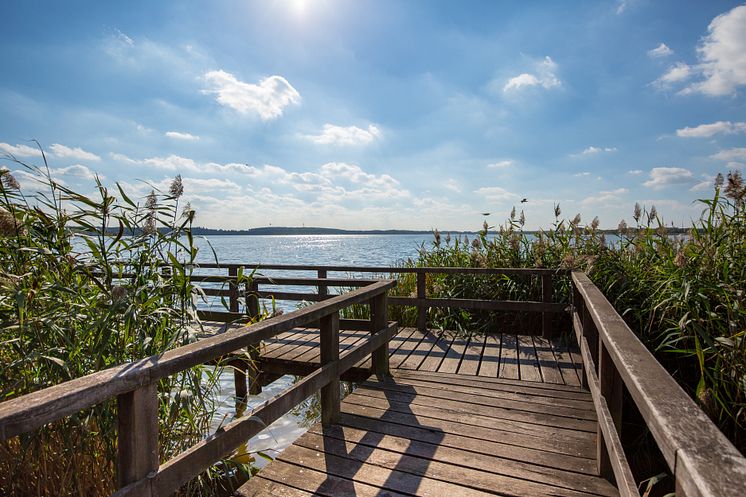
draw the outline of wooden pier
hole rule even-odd
[[[347,268],[315,266],[273,266],[266,269],[315,272],[314,277],[258,278],[241,280],[239,265],[230,265],[226,289],[206,288],[205,294],[230,298],[230,313],[203,313],[203,318],[223,321],[207,327],[204,339],[134,363],[118,366],[0,403],[0,441],[26,433],[116,396],[118,403],[118,496],[168,496],[316,392],[320,392],[322,420],[237,491],[239,496],[437,496],[494,495],[639,496],[638,479],[631,472],[621,440],[623,399],[631,400],[655,440],[681,496],[746,496],[746,460],[656,361],[585,274],[536,269],[413,268]],[[213,361],[228,361],[235,366],[236,394],[239,398],[257,391],[263,383],[285,373],[304,376],[292,386],[168,461],[158,461],[158,380],[179,371]],[[524,302],[428,298],[424,282],[429,272],[527,277],[538,283],[538,300]],[[454,307],[539,314],[539,333],[528,334],[523,330],[495,330],[484,335],[435,331],[427,328],[427,308]],[[395,280],[328,278],[332,271],[385,274],[411,272],[417,275],[417,295],[388,297]],[[258,315],[259,299],[270,296],[318,303],[250,325],[229,324]],[[391,304],[417,307],[417,328],[402,328],[388,319]],[[572,302],[553,302],[553,278],[570,278]],[[260,289],[261,284],[314,286],[313,294]],[[342,319],[341,313],[361,304],[368,305],[370,319]],[[353,378],[359,386],[341,401],[339,381]],[[567,330],[556,330],[557,313],[569,313]],[[198,279],[207,283],[222,280],[210,274]],[[339,287],[354,288],[339,295],[328,291]]]

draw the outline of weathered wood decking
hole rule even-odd
[[[342,403],[338,422],[330,426],[315,425],[239,491],[240,496],[275,495],[365,496],[370,495],[619,495],[614,486],[596,474],[596,415],[590,393],[580,388],[581,363],[579,352],[563,346],[561,341],[534,336],[508,334],[462,337],[450,332],[421,331],[405,327],[389,342],[390,379],[367,378]],[[261,348],[260,365],[264,371],[304,371],[319,367],[319,329],[305,328],[292,330],[267,340]],[[370,334],[364,331],[342,330],[340,334],[340,353],[350,348]],[[366,360],[350,371],[355,375],[369,375],[370,361]]]
[[[487,495],[541,496],[619,495],[617,490],[606,480],[596,475],[596,417],[591,395],[577,386],[485,377],[469,374],[392,370],[393,378],[381,381],[372,378],[362,384],[342,402],[338,423],[327,427],[317,424],[239,490],[238,495],[247,497],[264,495],[309,496],[449,495],[453,497]]]

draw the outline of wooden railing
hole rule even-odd
[[[416,273],[416,296],[389,296],[389,305],[417,307],[418,311],[417,327],[421,330],[427,329],[427,308],[449,308],[540,313],[542,318],[542,336],[549,337],[553,334],[552,315],[565,312],[567,304],[553,301],[554,280],[556,276],[567,276],[568,271],[542,268],[476,268],[454,267],[389,267],[265,264],[200,264],[198,268],[227,270],[229,275],[193,276],[193,282],[228,282],[229,288],[205,288],[206,295],[227,297],[232,315],[221,312],[205,313],[204,317],[218,320],[241,317],[239,312],[241,293],[234,283],[239,267],[247,270],[316,271],[317,278],[291,278],[256,276],[243,288],[246,301],[247,314],[251,315],[257,303],[248,304],[250,300],[258,298],[271,298],[294,301],[322,301],[335,296],[328,291],[330,287],[366,285],[375,280],[329,278],[327,274],[334,272],[364,274],[389,275]],[[541,301],[508,301],[453,298],[449,299],[428,297],[426,289],[427,274],[452,274],[482,276],[504,275],[541,278]],[[311,293],[289,292],[260,289],[260,285],[293,285],[316,286],[318,291]]]
[[[118,448],[117,473],[119,490],[114,494],[118,497],[168,495],[222,458],[227,456],[261,430],[317,391],[321,390],[322,424],[333,424],[339,413],[339,376],[371,354],[372,371],[379,375],[388,375],[388,342],[397,330],[397,325],[387,321],[387,291],[395,286],[395,281],[381,280],[317,304],[243,328],[233,330],[135,362],[115,367],[0,403],[0,441],[25,433],[115,397],[118,402]],[[214,434],[163,464],[159,463],[158,436],[158,407],[157,388],[158,380],[189,368],[213,361],[239,350],[258,345],[261,341],[300,326],[317,322],[320,326],[321,363],[320,368],[244,416],[231,422]],[[363,342],[339,355],[339,311],[359,302],[371,305],[370,335]]]
[[[593,284],[585,273],[573,272],[573,327],[582,353],[584,368],[584,385],[591,390],[599,421],[597,445],[598,469],[601,475],[616,482],[622,496],[639,496],[633,477],[620,441],[623,396],[627,392],[636,405],[675,478],[677,496],[746,496],[746,460],[667,372],[635,335],[597,287]]]

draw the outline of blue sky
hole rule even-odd
[[[47,152],[56,178],[83,191],[92,191],[92,175],[99,174],[108,186],[120,181],[133,195],[145,195],[152,186],[166,188],[173,175],[181,174],[199,225],[227,228],[279,225],[354,228],[479,229],[487,211],[493,224],[504,220],[514,205],[524,209],[529,229],[550,225],[555,202],[569,218],[579,211],[586,222],[598,215],[603,227],[615,227],[623,217],[630,223],[633,204],[655,205],[666,221],[679,225],[699,216],[702,207],[693,201],[710,195],[715,174],[745,167],[746,154],[746,5],[721,1],[694,2],[641,0],[556,2],[418,2],[323,0],[290,0],[187,2],[42,2],[5,1],[0,5],[2,70],[0,74],[0,151],[38,164],[29,140],[38,139]],[[33,180],[18,172],[22,185],[32,188]]]

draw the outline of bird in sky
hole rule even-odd
[[[528,201],[527,198],[523,198],[521,201],[521,203],[526,203]]]
[[[484,216],[488,216],[491,214],[488,212],[484,213],[482,213],[480,214]]]

